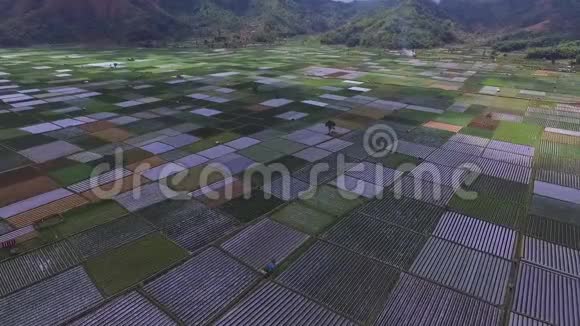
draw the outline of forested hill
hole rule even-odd
[[[456,41],[456,26],[439,6],[430,0],[404,0],[399,4],[369,16],[356,19],[342,27],[328,33],[322,38],[323,42],[331,44],[345,44],[351,46],[376,46],[388,48],[425,48],[439,46]]]
[[[221,37],[225,35],[250,41],[257,40],[266,41],[280,37],[322,32],[339,26],[356,14],[356,5],[341,3],[329,0],[16,0],[0,0],[0,45],[23,45],[43,43],[66,43],[110,41],[118,43],[133,43],[151,40],[180,40],[198,37]]]

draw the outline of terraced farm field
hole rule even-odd
[[[45,48],[0,50],[0,325],[118,324],[187,325],[207,324],[476,325],[579,325],[580,317],[580,74],[551,71],[550,63],[527,63],[503,56],[496,62],[482,56],[483,50],[430,50],[413,59],[385,51],[288,45],[230,50]],[[376,129],[390,137],[373,142]]]

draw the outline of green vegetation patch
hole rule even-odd
[[[492,196],[503,201],[509,201],[523,205],[528,205],[531,194],[532,188],[530,185],[510,181],[485,175],[480,175],[474,183],[467,187],[467,190],[476,192],[486,196]]]
[[[435,121],[446,123],[459,126],[466,126],[472,121],[475,116],[470,114],[454,112],[445,112],[445,113],[435,118]]]
[[[473,127],[465,127],[461,129],[459,133],[462,134],[470,135],[490,139],[493,137],[495,131],[491,130]]]
[[[534,195],[530,207],[530,213],[537,216],[541,216],[560,221],[561,222],[574,224],[580,227],[580,221],[577,216],[580,216],[580,205],[546,197]]]
[[[549,155],[579,159],[580,159],[580,146],[573,145],[569,144],[560,144],[551,142],[543,141],[539,147],[539,152],[543,155]]]
[[[540,126],[505,121],[501,121],[500,125],[495,131],[493,139],[497,140],[502,141],[531,146],[536,146],[541,139],[542,133],[544,128]]]
[[[472,217],[484,220],[511,228],[518,228],[525,220],[527,213],[527,207],[508,201],[503,201],[484,193],[479,193],[476,200],[461,199],[459,196],[455,195],[449,202],[449,207],[458,212]]]
[[[12,113],[3,113],[0,122],[0,129],[9,128],[17,128],[32,124],[33,124],[38,120],[29,115]],[[29,133],[21,131],[22,134],[29,134]]]
[[[29,161],[24,157],[20,155],[5,149],[0,148],[0,157],[1,155],[0,164],[0,171],[10,170],[17,167],[27,164]]]
[[[496,96],[492,96],[480,94],[464,94],[459,100],[458,102],[463,104],[470,105],[477,105],[478,108],[483,106],[487,107],[491,111],[500,112],[513,113],[517,114],[527,110],[529,104],[529,100],[525,99],[512,98]],[[470,110],[466,111],[466,112],[470,113]]]
[[[14,138],[22,136],[27,135],[27,133],[18,129],[12,128],[10,129],[1,129],[0,132],[0,141]]]
[[[487,107],[482,105],[476,104],[471,104],[473,105],[469,105],[468,109],[463,113],[465,114],[469,114],[475,116],[482,115],[488,112],[489,111]]]
[[[412,142],[421,144],[429,146],[438,147],[444,144],[451,137],[456,134],[455,133],[447,131],[436,129],[423,127],[419,127],[412,130],[401,138]]]
[[[118,107],[110,103],[106,103],[99,100],[91,100],[87,102],[86,107],[87,110],[94,113],[101,112],[109,112],[114,111],[118,109]],[[117,101],[121,103],[122,100]]]
[[[264,146],[261,144],[260,144],[244,149],[238,152],[238,153],[251,159],[257,162],[263,163],[273,161],[285,156],[285,154],[281,152],[272,149]]]
[[[279,152],[289,155],[297,152],[307,147],[307,146],[296,142],[285,139],[279,138],[275,138],[261,143],[260,145]]]
[[[540,216],[530,215],[529,214],[524,231],[525,233],[534,237],[565,246],[569,247],[576,250],[580,250],[580,243],[578,239],[580,235],[580,226],[561,222],[557,220]]]
[[[437,118],[440,115],[433,113],[429,113],[421,112],[413,110],[400,110],[394,114],[385,118],[387,120],[391,120],[410,125],[420,125]]]
[[[58,222],[54,221],[47,221],[46,224],[40,224],[39,227],[41,237],[48,240],[59,240],[88,229],[109,222],[127,214],[127,212],[124,208],[113,201],[105,201],[85,206],[66,212]]]
[[[291,172],[293,172],[297,171],[305,166],[310,163],[310,162],[294,156],[288,155],[274,161],[269,164],[277,164],[275,163],[281,164],[285,167]]]
[[[85,149],[91,149],[106,145],[111,143],[100,138],[90,135],[81,135],[81,136],[70,139],[69,142],[74,144]]]
[[[201,187],[201,182],[205,186],[224,179],[224,173],[220,170],[216,168],[202,165],[178,173],[167,178],[167,183],[168,187],[176,191],[192,191]]]
[[[49,175],[51,177],[63,186],[67,186],[89,178],[94,167],[87,165],[83,164],[79,164],[68,167],[54,171],[50,172]]]
[[[317,187],[315,194],[311,197],[302,201],[307,206],[311,208],[320,210],[333,216],[341,216],[347,213],[353,209],[363,204],[366,201],[362,198],[350,199],[343,198],[340,194],[338,189],[327,185]]]
[[[23,150],[28,148],[42,145],[47,144],[54,141],[54,138],[42,135],[24,135],[26,136],[17,137],[6,140],[3,143],[4,145],[17,151]]]
[[[117,293],[167,268],[188,256],[187,251],[168,240],[160,234],[156,233],[145,237],[133,243],[114,249],[109,252],[90,260],[86,262],[86,267],[88,272],[99,288],[109,295]]]
[[[277,221],[288,225],[308,234],[318,234],[337,221],[337,217],[328,214],[297,202],[294,202],[287,206],[286,206],[272,214],[272,218]]]
[[[195,153],[202,151],[239,138],[239,134],[228,132],[222,132],[224,133],[217,134],[198,142],[183,148],[188,152]]]
[[[249,199],[244,198],[243,196],[230,201],[221,207],[222,210],[235,217],[242,222],[248,222],[270,212],[276,208],[284,204],[285,202],[272,195],[268,200],[265,195],[261,190],[254,190]]]

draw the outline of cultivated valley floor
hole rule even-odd
[[[271,324],[486,325],[578,325],[580,311],[580,75],[549,70],[551,65],[501,57],[497,63],[482,55],[482,50],[463,51],[431,50],[410,58],[380,51],[288,45],[234,50],[156,49],[91,50],[80,48],[0,50],[0,245],[0,325],[124,325]],[[370,129],[383,133],[392,151],[377,156],[368,148]],[[289,171],[287,176],[260,177],[247,171],[270,171],[282,165]],[[311,172],[322,164],[327,167],[312,183]],[[275,259],[273,272],[262,271]],[[329,133],[327,120],[336,125]]]

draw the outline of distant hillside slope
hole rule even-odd
[[[405,0],[391,9],[386,9],[376,14],[358,19],[325,35],[322,39],[323,43],[334,44],[345,44],[351,46],[363,46],[393,48],[428,48],[442,45],[456,41],[455,25],[436,4],[429,0]]]
[[[440,7],[456,21],[473,31],[487,31],[501,29],[506,29],[516,32],[520,31],[543,32],[549,33],[560,32],[574,34],[580,37],[580,0],[441,0]]]
[[[502,35],[524,32],[554,36],[571,35],[575,38],[580,38],[580,0],[438,0],[439,4],[434,0],[371,0],[346,3],[329,0],[0,0],[0,46],[22,46],[34,44],[112,42],[126,44],[146,44],[150,41],[170,41],[197,38],[243,43],[274,40],[278,38],[305,34],[326,33],[322,39],[325,43],[400,48],[421,48],[437,46],[456,41],[457,30],[494,33]]]
[[[160,0],[11,0],[0,0],[0,43],[6,45],[22,45],[38,43],[62,43],[87,41],[91,42],[103,40],[126,41],[135,41],[145,39],[158,39],[170,36],[178,37],[187,32],[187,26],[174,17],[160,6]]]
[[[354,5],[339,3],[329,0],[16,0],[0,0],[0,45],[24,45],[38,43],[69,43],[107,40],[124,43],[151,40],[168,40],[185,39],[191,37],[214,37],[233,33],[249,39],[272,39],[277,37],[326,31],[343,23],[351,16],[355,14]]]

